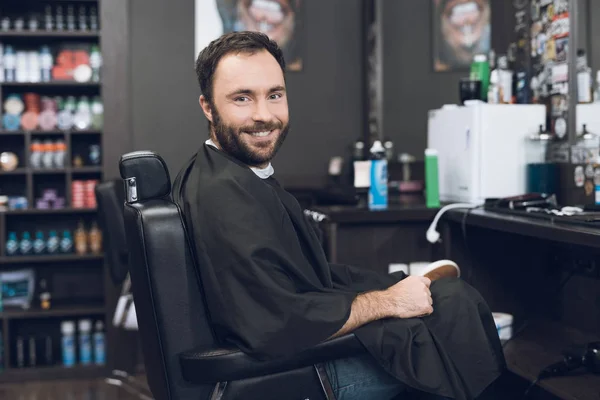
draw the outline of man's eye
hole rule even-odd
[[[269,97],[272,99],[279,99],[283,96],[281,94],[277,93],[278,94],[273,94]]]
[[[248,97],[242,96],[241,97],[237,97],[235,100],[236,102],[240,101],[238,102],[244,102],[249,100]]]

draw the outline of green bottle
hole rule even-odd
[[[426,206],[429,208],[436,208],[440,207],[439,188],[438,159],[438,152],[434,149],[425,149],[425,184]]]
[[[481,87],[480,100],[487,101],[487,97],[490,78],[490,68],[487,56],[484,54],[475,55],[473,63],[471,65],[470,74],[471,80],[477,80],[481,81]]]

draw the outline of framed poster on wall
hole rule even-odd
[[[303,8],[306,0],[195,0],[195,56],[213,40],[225,33],[248,30],[263,32],[278,43],[282,49],[286,62],[288,71],[302,71],[304,62]]]
[[[490,0],[432,0],[432,7],[433,67],[436,72],[468,70],[475,54],[489,54],[491,46],[491,9]]]

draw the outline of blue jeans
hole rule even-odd
[[[325,368],[335,395],[337,400],[376,400],[411,399],[415,398],[415,390],[409,390],[408,386],[399,381],[385,371],[375,360],[369,353],[365,355],[358,357],[339,359],[325,364]],[[433,396],[430,395],[424,398],[431,399],[443,399],[443,397]],[[400,396],[405,393],[407,396]]]

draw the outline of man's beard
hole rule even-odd
[[[251,126],[235,127],[223,123],[221,118],[215,107],[212,107],[212,111],[213,121],[211,125],[213,129],[215,136],[222,150],[248,166],[260,166],[272,160],[283,143],[289,131],[289,124],[283,125],[281,121],[265,122],[258,122]],[[242,135],[247,135],[241,132],[271,131],[279,128],[280,132],[274,144],[271,142],[265,143],[263,149],[268,146],[272,146],[269,152],[257,152],[247,143],[242,140]]]

